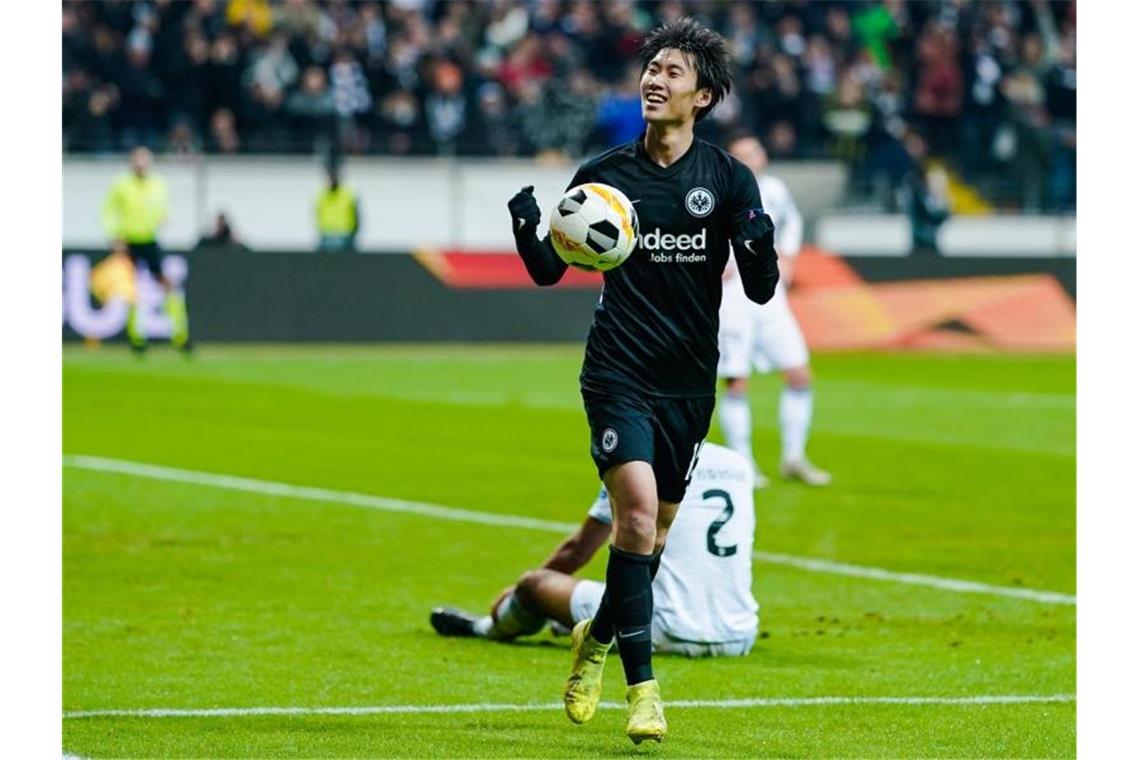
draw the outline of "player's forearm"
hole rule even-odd
[[[578,545],[574,542],[568,540],[553,553],[542,566],[543,568],[571,575],[575,573],[588,562],[590,556],[584,556]]]
[[[593,524],[587,523],[585,527],[564,541],[546,561],[542,567],[551,570],[571,575],[575,573],[587,564],[593,557],[601,543],[593,534]]]
[[[533,231],[523,230],[523,234],[516,236],[516,248],[525,265],[527,271],[532,280],[539,286],[550,286],[555,284],[560,280],[567,268],[566,264],[557,255],[549,241],[549,236],[541,241]]]
[[[610,523],[605,523],[592,516],[588,516],[576,532],[561,544],[544,564],[543,568],[570,574],[575,573],[589,562],[600,548],[609,538],[612,529]]]

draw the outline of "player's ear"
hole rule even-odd
[[[712,101],[712,93],[710,88],[703,88],[698,90],[695,101],[695,105],[699,109],[707,107]]]

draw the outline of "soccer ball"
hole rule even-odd
[[[570,189],[559,202],[551,215],[550,230],[552,243],[556,252],[569,265],[589,272],[603,272],[615,268],[627,259],[637,245],[638,223],[634,206],[619,189],[599,183],[586,183]]]

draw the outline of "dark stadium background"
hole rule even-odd
[[[1075,296],[1075,2],[428,2],[197,1],[193,2],[64,2],[63,16],[64,247],[97,261],[107,245],[98,214],[103,194],[133,145],[148,145],[158,154],[157,173],[171,181],[172,219],[160,240],[171,253],[188,254],[190,306],[202,340],[577,340],[584,334],[591,294],[561,291],[545,299],[550,317],[523,327],[512,316],[530,300],[519,263],[503,260],[486,265],[503,276],[478,282],[441,278],[430,261],[453,262],[466,273],[484,265],[463,253],[512,253],[503,207],[510,193],[541,169],[540,202],[550,205],[578,159],[634,137],[641,130],[634,55],[640,36],[653,25],[691,13],[729,36],[737,66],[737,88],[700,128],[699,135],[716,143],[743,128],[761,136],[806,217],[807,239],[821,254],[847,256],[867,280],[907,282],[1023,273],[1054,278],[1071,303]],[[316,263],[274,253],[315,249],[313,206],[327,165],[337,165],[363,210],[358,251],[398,255],[367,263],[329,256]],[[363,274],[372,284],[371,298],[356,299],[339,321],[326,306]],[[953,348],[1017,348],[959,322]],[[1022,347],[1071,348],[1076,329],[1056,331],[1028,337]],[[801,280],[791,294],[802,319],[813,283]],[[65,339],[86,332],[82,322],[65,316]]]

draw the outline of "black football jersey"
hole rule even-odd
[[[604,286],[589,333],[580,380],[583,388],[598,392],[613,390],[677,397],[707,396],[715,393],[722,276],[730,251],[730,243],[750,221],[763,214],[756,179],[744,165],[716,146],[695,138],[688,151],[669,167],[661,167],[651,160],[640,138],[583,163],[569,186],[590,182],[604,183],[620,190],[633,202],[638,218],[638,244],[626,262],[604,274]],[[775,269],[774,254],[769,268]]]

